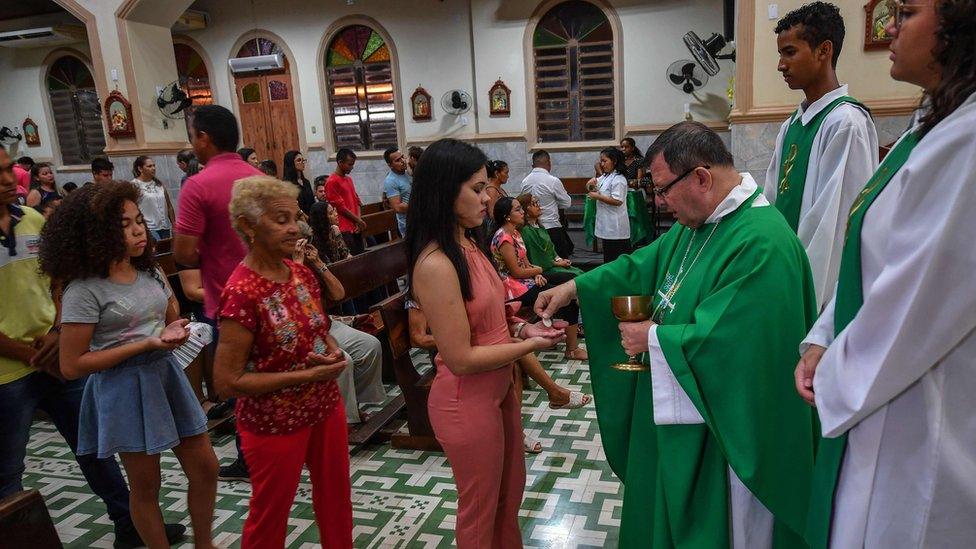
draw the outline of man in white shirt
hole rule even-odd
[[[540,225],[546,229],[555,246],[557,255],[564,258],[569,258],[573,253],[574,245],[560,221],[558,209],[566,209],[571,205],[572,200],[559,178],[551,175],[551,159],[549,153],[543,150],[539,150],[532,154],[532,171],[523,179],[520,194],[531,193],[538,202],[542,210],[539,220]]]
[[[795,113],[784,122],[777,137],[775,151],[767,172],[764,194],[783,214],[791,228],[797,232],[810,261],[819,308],[823,307],[833,295],[838,276],[848,214],[852,204],[878,166],[878,140],[876,130],[868,110],[848,94],[848,87],[837,82],[836,67],[845,33],[844,22],[836,5],[815,1],[791,12],[779,21],[776,28],[779,57],[778,68],[790,88],[802,90],[806,96]]]

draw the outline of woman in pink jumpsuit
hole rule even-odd
[[[458,491],[456,538],[458,548],[517,548],[523,546],[517,518],[525,481],[525,471],[519,397],[513,385],[512,367],[515,360],[527,353],[552,347],[564,338],[565,321],[550,328],[540,324],[527,324],[507,312],[503,282],[485,251],[484,234],[479,234],[489,197],[484,191],[487,181],[484,154],[474,146],[450,139],[441,139],[430,146],[421,157],[415,170],[406,233],[411,279],[411,291],[427,315],[439,352],[435,359],[437,373],[431,389],[428,406],[431,423],[451,465]]]

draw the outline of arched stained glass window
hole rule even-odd
[[[78,165],[90,163],[93,158],[103,154],[105,145],[100,106],[91,72],[81,60],[73,56],[67,55],[57,59],[50,67],[47,79],[47,88],[63,164],[68,165]]]
[[[355,150],[382,150],[397,144],[397,134],[395,104],[397,95],[393,87],[391,55],[389,46],[378,32],[364,25],[353,25],[340,30],[332,40],[327,49],[325,63],[336,148],[346,147]]]
[[[174,43],[174,52],[176,63],[179,86],[185,91],[192,101],[192,105],[185,111],[185,119],[189,138],[189,130],[196,107],[213,103],[212,91],[206,66],[202,57],[193,47],[182,43]]]
[[[554,7],[541,18],[533,34],[533,41],[537,135],[539,142],[557,142],[614,139],[614,73],[613,30],[604,12],[594,4],[581,0],[569,0]]]

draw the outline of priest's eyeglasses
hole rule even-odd
[[[659,197],[664,198],[671,188],[691,174],[699,168],[711,169],[709,165],[702,165],[693,167],[685,172],[669,183],[660,187],[655,186],[651,189],[654,194]]]

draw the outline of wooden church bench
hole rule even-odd
[[[30,490],[13,493],[0,501],[0,547],[43,549],[51,549],[63,547],[43,499],[38,490]]]

